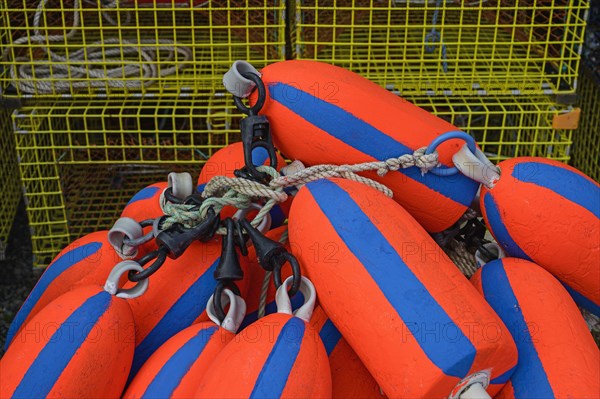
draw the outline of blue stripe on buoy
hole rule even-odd
[[[485,299],[500,317],[509,330],[517,346],[518,352],[518,364],[515,371],[510,379],[512,383],[515,397],[520,398],[528,397],[545,398],[554,398],[555,396],[530,334],[528,326],[505,271],[501,260],[495,260],[483,266],[481,274],[482,287]]]
[[[287,217],[283,212],[280,206],[276,205],[270,210],[269,214],[271,218],[271,229],[278,227],[283,225]]]
[[[429,359],[447,375],[463,378],[468,374],[476,355],[476,349],[452,319],[430,294],[427,289],[406,264],[401,257],[348,193],[330,180],[317,180],[306,185],[320,208],[344,243],[355,257],[362,263],[385,297],[401,318]],[[419,330],[431,331],[442,326],[448,326],[460,334],[458,338],[450,344],[441,339],[432,339]],[[419,298],[418,302],[405,300],[408,291],[413,298]]]
[[[138,201],[148,199],[154,196],[159,189],[158,187],[146,187],[135,194],[130,200],[127,204],[126,206],[128,206]]]
[[[241,331],[251,324],[258,320],[258,309],[246,315],[238,330]],[[304,304],[304,295],[299,291],[290,299],[292,310],[296,310]],[[277,306],[275,301],[266,304],[265,309],[265,315],[275,313],[277,312]]]
[[[510,369],[504,373],[498,376],[490,381],[490,384],[500,384],[504,385],[505,384],[509,381],[515,370],[517,366],[517,364]]]
[[[507,229],[502,219],[496,204],[490,192],[486,192],[484,195],[484,204],[487,220],[496,239],[510,256],[532,261],[532,260],[520,247],[513,239]]]
[[[571,296],[576,304],[584,308],[593,314],[600,317],[600,306],[592,301],[592,300],[586,297],[582,294],[578,292],[563,282],[561,282],[562,284]]]
[[[5,351],[10,343],[41,297],[53,281],[66,270],[77,263],[99,251],[102,246],[101,242],[90,242],[65,253],[51,263],[43,274],[15,317],[9,328],[5,346]]]
[[[197,187],[197,191],[198,193],[202,193],[204,190],[206,186],[206,183],[202,183],[204,184],[199,184]]]
[[[49,339],[23,377],[13,394],[12,398],[43,398],[47,396],[77,351],[81,346],[100,318],[107,311],[112,299],[111,294],[102,291],[89,298],[78,308],[74,310]]]
[[[584,208],[596,216],[596,218],[600,218],[600,190],[595,183],[584,177],[565,168],[538,162],[523,162],[515,165],[512,172],[512,176],[521,182],[532,183],[550,190],[570,201]]]
[[[135,350],[133,362],[129,378],[129,382],[133,378],[143,364],[154,352],[160,346],[167,340],[180,331],[189,326],[200,316],[205,309],[209,298],[213,293],[216,286],[216,280],[214,280],[213,274],[219,261],[218,257],[213,264],[191,285],[171,307],[157,324],[139,344]]]
[[[348,112],[344,109],[313,96],[292,86],[282,83],[276,83],[269,86],[270,97],[318,128],[359,151],[381,161],[407,154],[413,154],[413,150]],[[479,184],[460,173],[446,178],[429,173],[422,175],[421,170],[415,166],[389,173],[401,173],[439,193],[465,206],[470,206]],[[441,169],[447,169],[442,164]]]
[[[292,317],[283,327],[265,363],[260,372],[250,398],[281,398],[291,371],[298,355],[301,345],[305,330],[305,322],[298,318]]]
[[[254,166],[260,166],[264,165],[267,160],[269,160],[269,155],[266,149],[262,147],[257,147],[252,150],[251,156],[252,154],[252,162]]]
[[[175,390],[179,385],[192,366],[198,359],[207,344],[218,329],[217,325],[202,329],[194,336],[191,338],[174,353],[161,368],[147,388],[141,398],[170,398]]]
[[[341,338],[341,334],[333,324],[329,318],[324,324],[320,330],[319,335],[325,347],[328,357],[332,353]]]

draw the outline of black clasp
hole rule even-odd
[[[255,248],[259,263],[264,270],[273,272],[273,277],[276,288],[278,288],[282,285],[281,270],[286,262],[291,265],[293,276],[293,282],[288,292],[290,297],[293,297],[298,291],[301,281],[301,272],[299,264],[296,258],[286,249],[284,245],[279,242],[272,240],[264,235],[250,224],[247,220],[243,219],[238,221],[246,231]]]
[[[227,218],[224,222],[227,229],[227,233],[222,240],[222,249],[219,262],[214,272],[214,279],[220,282],[225,281],[237,281],[242,279],[244,274],[241,268],[236,248],[237,244],[235,223],[232,218]]]

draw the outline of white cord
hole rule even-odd
[[[152,84],[156,78],[174,74],[191,60],[192,52],[190,48],[177,45],[173,40],[165,39],[119,40],[117,37],[102,41],[97,41],[78,50],[69,53],[67,57],[54,53],[49,46],[42,47],[51,59],[34,61],[24,57],[16,57],[10,71],[14,83],[21,92],[33,94],[49,94],[57,92],[67,92],[77,88],[96,87],[104,87],[138,89]],[[41,0],[33,17],[34,35],[22,37],[14,41],[13,46],[29,43],[43,43],[66,42],[76,34],[80,23],[80,0],[74,0],[73,11],[73,28],[65,35],[42,35],[39,29],[41,17],[48,0]],[[158,61],[170,62],[175,60],[177,52],[184,58],[166,68],[159,68]],[[126,56],[137,56],[143,59],[142,63],[122,63]],[[118,25],[104,10],[102,16],[109,24]],[[3,60],[7,59],[10,47],[3,53]],[[114,0],[107,7],[115,8],[118,2]],[[112,44],[119,45],[113,48],[105,46]],[[73,79],[92,79],[78,82]],[[167,53],[163,56],[158,56],[162,53]],[[127,22],[131,18],[127,15]]]

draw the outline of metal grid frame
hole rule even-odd
[[[0,109],[0,156],[3,160],[0,164],[0,194],[2,201],[0,208],[0,260],[4,259],[6,246],[8,238],[21,197],[22,191],[14,140],[12,133],[12,127],[9,110],[4,109]]]
[[[293,0],[294,23],[291,29],[293,59],[317,59],[347,68],[389,89],[401,90],[403,95],[478,94],[526,94],[531,95],[575,92],[578,67],[588,5],[587,0],[486,0],[467,2],[449,0]]]
[[[3,57],[0,61],[0,82],[5,96],[32,97],[127,95],[140,92],[151,95],[179,95],[219,87],[221,77],[235,60],[244,59],[259,67],[285,59],[285,0],[230,0],[226,2],[175,0],[0,0],[0,19],[3,23],[0,34]]]
[[[574,148],[572,160],[572,165],[580,170],[596,181],[600,183],[600,76],[597,76],[591,71],[586,68],[582,68],[581,78],[581,84],[578,93],[578,104],[581,108],[582,114],[578,130],[574,133]]]
[[[54,255],[72,240],[86,233],[109,227],[134,193],[148,184],[163,180],[170,170],[187,170],[196,176],[204,161],[216,150],[239,139],[239,116],[229,96],[208,92],[201,96],[174,99],[132,98],[117,100],[79,100],[29,105],[13,113],[15,136],[28,206],[27,210],[32,230],[33,250],[37,266],[47,265]],[[408,99],[476,136],[483,150],[496,160],[522,155],[535,155],[567,160],[572,131],[558,131],[551,128],[553,117],[566,110],[554,104],[546,97],[535,98],[517,97],[419,97]]]

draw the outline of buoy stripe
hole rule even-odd
[[[18,332],[27,318],[47,289],[57,277],[72,266],[78,263],[84,259],[96,253],[102,247],[102,243],[98,242],[90,242],[65,253],[55,260],[47,269],[43,274],[15,317],[9,328],[6,341],[5,350]]]
[[[330,356],[342,337],[341,334],[333,324],[331,320],[327,319],[320,331],[319,335],[325,347],[328,356]]]
[[[304,321],[296,317],[292,317],[286,323],[281,330],[273,347],[264,365],[261,370],[251,394],[249,398],[256,398],[281,397],[301,347],[305,331],[305,325]]]
[[[514,366],[504,373],[498,376],[490,381],[490,384],[505,384],[509,381],[515,370],[517,366],[516,364],[515,366]]]
[[[135,194],[130,200],[127,204],[126,206],[128,206],[138,201],[152,198],[157,192],[160,189],[157,187],[146,187]]]
[[[583,176],[564,168],[539,162],[524,162],[515,164],[511,176],[524,183],[531,183],[550,190],[570,201],[582,207],[592,213],[596,218],[600,218],[600,197],[598,194],[598,187],[596,183]],[[577,187],[577,190],[569,190],[570,187]]]
[[[170,398],[194,363],[199,357],[215,332],[219,329],[216,325],[215,326],[199,330],[197,334],[184,343],[167,361],[161,368],[148,386],[141,398]]]
[[[412,154],[414,150],[401,143],[345,110],[292,86],[280,82],[269,85],[269,93],[272,100],[276,101],[308,122],[357,150],[379,161],[407,154]],[[460,173],[454,176],[450,182],[431,173],[422,174],[418,168],[412,167],[389,173],[401,173],[437,192],[465,206],[470,206],[472,199],[472,189],[474,182]],[[322,115],[328,115],[324,119]],[[442,169],[448,168],[442,165]],[[297,100],[302,97],[302,101]]]
[[[104,290],[89,298],[70,315],[55,332],[38,354],[36,358],[30,366],[12,395],[15,398],[36,398],[47,397],[62,373],[101,317],[107,310],[112,300],[112,296]]]
[[[600,317],[600,305],[592,300],[586,297],[569,286],[565,283],[561,281],[562,284],[573,299],[576,303],[578,305],[584,308],[593,314]]]
[[[493,235],[507,251],[510,256],[521,258],[531,261],[531,259],[519,245],[513,239],[503,221],[495,201],[490,192],[485,192],[484,197],[484,209],[489,225],[494,226]]]
[[[323,213],[349,250],[362,263],[389,303],[395,310],[428,358],[447,375],[462,378],[467,376],[476,356],[476,349],[452,319],[430,294],[427,289],[404,262],[402,258],[347,192],[332,181],[320,180],[306,185]],[[451,346],[441,340],[433,340],[418,332],[421,322],[431,325],[452,327],[460,333],[460,337]],[[406,299],[405,292],[411,292],[424,306],[416,307]],[[358,221],[350,227],[344,221],[348,219]],[[400,291],[397,281],[403,282],[404,289]],[[456,359],[462,359],[458,363]]]
[[[518,368],[528,371],[524,373],[516,373],[512,375],[511,380],[516,397],[528,397],[527,386],[535,387],[536,393],[545,398],[551,398],[555,397],[554,393],[534,344],[524,316],[519,306],[506,307],[506,303],[519,304],[503,265],[501,261],[486,264],[482,269],[481,275],[483,292],[486,300],[498,314],[509,330],[517,346],[519,355]]]
[[[269,159],[269,155],[266,149],[262,147],[257,147],[252,150],[251,154],[252,158],[252,162],[254,166],[260,166],[265,164]]]
[[[256,310],[247,314],[242,322],[238,331],[245,329],[249,325],[253,323],[258,320],[258,310]],[[304,298],[303,293],[299,292],[291,298],[292,311],[297,309],[304,304]],[[277,305],[275,301],[273,301],[266,304],[265,309],[265,315],[275,313],[277,312]]]
[[[129,378],[129,382],[133,378],[143,364],[152,354],[162,344],[175,334],[192,324],[200,315],[204,311],[209,298],[213,294],[216,283],[213,276],[214,271],[219,261],[218,257],[214,262],[181,296],[170,308],[151,331],[146,335],[136,348]]]

